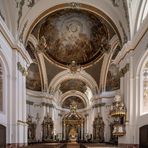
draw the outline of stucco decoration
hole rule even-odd
[[[78,64],[80,65],[84,65],[102,57],[104,53],[109,51],[110,48],[109,43],[109,32],[106,25],[105,26],[105,21],[101,18],[89,12],[83,10],[77,9],[63,9],[65,10],[60,10],[48,15],[37,24],[33,30],[32,33],[37,38],[39,42],[37,50],[39,50],[43,52],[47,57],[55,62],[62,64],[63,66],[67,66],[67,64],[71,64],[73,60],[74,61]]]
[[[28,69],[28,74],[26,80],[26,85],[27,89],[38,91],[41,91],[41,81],[39,71],[38,65],[34,63],[32,63]]]
[[[64,93],[71,90],[75,90],[79,91],[83,93],[85,93],[87,89],[86,85],[83,81],[76,79],[69,79],[71,80],[64,81],[64,82],[60,84],[60,88],[59,88],[62,92],[63,93]]]
[[[62,107],[68,109],[70,109],[71,102],[73,102],[73,100],[76,104],[78,109],[82,109],[86,107],[86,103],[80,98],[76,96],[70,96],[64,100],[62,104]]]

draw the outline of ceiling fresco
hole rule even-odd
[[[28,42],[26,49],[28,52],[31,58],[34,62],[37,62],[36,57],[34,52],[35,50],[35,48],[31,42]]]
[[[87,64],[93,61],[94,60],[99,59],[104,53],[105,52],[109,51],[110,48],[109,43],[109,38],[110,40],[109,33],[107,27],[102,19],[89,12],[75,9],[63,9],[65,10],[60,10],[53,13],[49,15],[40,21],[33,30],[32,33],[37,38],[39,43],[38,46],[37,50],[43,51],[45,55],[50,59],[65,66],[66,65],[72,63],[72,61],[74,61],[78,64],[83,65]]]
[[[28,69],[28,74],[26,78],[26,85],[27,89],[38,91],[41,91],[41,81],[39,71],[38,65],[34,63],[32,63]]]
[[[70,109],[70,106],[73,101],[76,103],[78,109],[82,109],[86,107],[86,105],[81,98],[80,98],[76,96],[71,96],[67,98],[63,101],[62,106],[63,108]]]
[[[97,92],[100,86],[101,72],[103,63],[108,60],[108,55],[113,54],[112,58],[112,62],[120,51],[120,39],[119,41],[119,45],[117,49],[111,51],[112,44],[110,47],[111,39],[117,34],[110,24],[100,16],[88,11],[80,9],[76,9],[64,8],[66,9],[59,10],[49,14],[38,22],[35,26],[33,30],[31,31],[30,40],[28,40],[26,48],[30,56],[34,63],[29,67],[28,72],[27,80],[26,84],[28,89],[36,91],[40,91],[44,90],[48,92],[48,93],[52,93],[52,89],[47,90],[52,81],[59,73],[63,71],[67,71],[74,76],[67,79],[59,82],[58,81],[56,93],[59,95],[64,94],[72,90],[80,92],[87,97],[83,99],[91,99],[92,95],[89,94],[95,90],[88,89],[88,85],[83,81],[76,77],[75,78],[75,74],[79,74],[81,72],[85,72],[92,77],[98,86],[96,88]],[[119,83],[118,74],[115,75],[114,68],[110,68],[107,76],[106,89],[107,91],[118,89],[120,84]],[[85,101],[78,97],[69,97],[64,100],[62,107],[64,108],[68,108],[72,101],[77,102],[79,110],[86,107]],[[73,61],[75,64],[76,71],[72,71],[71,68]],[[41,71],[39,72],[40,67],[45,73]],[[102,85],[105,86],[105,84]]]
[[[115,90],[120,89],[120,76],[119,69],[115,64],[111,64],[108,71],[106,83],[106,89],[107,91],[111,91]]]
[[[87,89],[86,85],[83,81],[76,79],[72,79],[65,81],[61,84],[60,83],[60,88],[59,88],[62,92],[63,93],[64,93],[71,90],[75,90],[79,91],[83,93],[85,93]]]

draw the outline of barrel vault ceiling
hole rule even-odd
[[[81,102],[78,106],[79,110],[87,106],[87,102],[94,93],[98,94],[102,91],[110,91],[119,89],[120,84],[119,81],[120,79],[118,65],[114,65],[114,60],[122,48],[123,44],[132,38],[132,34],[131,25],[136,17],[131,14],[134,4],[129,0],[125,1],[119,0],[94,0],[78,1],[62,0],[58,1],[40,0],[8,0],[7,2],[4,0],[0,0],[0,14],[1,18],[11,32],[15,39],[20,41],[25,47],[29,54],[32,60],[32,64],[28,68],[28,75],[26,79],[26,86],[28,90],[53,93],[52,88],[48,88],[55,77],[64,71],[71,73],[70,77],[62,80],[58,84],[54,93],[58,92],[64,96],[61,107],[68,108],[69,100],[75,100],[75,102]],[[94,91],[85,79],[85,73],[90,76],[97,86],[95,85],[96,91]],[[72,90],[78,92],[75,97],[69,95]],[[84,74],[84,80],[79,77],[78,72],[82,75]],[[141,4],[137,2],[137,6],[134,11],[138,11],[138,5]],[[75,78],[75,73],[77,74]]]

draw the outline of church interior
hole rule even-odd
[[[63,148],[94,148],[104,147],[133,148],[148,148],[148,0],[42,0],[0,0],[0,148],[36,147]]]

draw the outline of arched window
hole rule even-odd
[[[145,65],[144,69],[143,70],[143,100],[142,109],[142,113],[148,113],[148,61]]]
[[[1,63],[0,65],[0,112],[3,111],[3,75]]]

